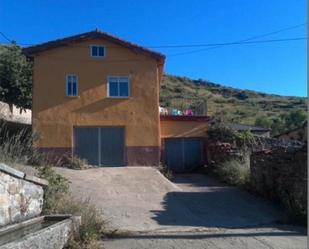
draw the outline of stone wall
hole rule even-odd
[[[251,156],[250,164],[251,172],[251,185],[254,190],[262,195],[279,201],[289,209],[300,213],[300,215],[305,215],[307,208],[307,148],[305,146],[301,148],[290,147],[284,148],[275,148],[270,150],[266,150],[258,152],[254,152]]]
[[[240,162],[245,162],[249,167],[250,155],[251,151],[243,152],[245,151],[241,151],[236,147],[229,143],[222,143],[218,142],[216,143],[212,143],[208,145],[208,151],[207,149],[208,154],[207,156],[209,164],[216,167],[220,164],[226,161],[235,160],[242,161]]]
[[[2,226],[13,223],[17,222],[37,216],[41,214],[43,203],[43,186],[48,184],[45,180],[29,175],[8,166],[8,165],[0,163],[0,226]]]

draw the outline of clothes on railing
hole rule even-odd
[[[194,114],[193,110],[191,109],[187,109],[183,111],[180,110],[176,108],[169,108],[159,107],[159,109],[160,115],[164,115],[181,116],[193,116]]]
[[[162,115],[168,115],[168,109],[167,108],[159,107],[159,113]]]
[[[184,115],[189,116],[193,116],[193,110],[192,109],[188,109],[184,111]]]

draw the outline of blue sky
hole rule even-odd
[[[21,44],[33,44],[84,32],[97,28],[138,44],[148,47],[171,45],[221,43],[232,42],[267,33],[307,22],[305,0],[154,0],[123,0],[113,1],[109,0],[95,1],[90,0],[44,1],[35,0],[29,1],[0,0],[0,31]],[[155,48],[159,51],[167,55],[165,71],[170,74],[207,79],[214,82],[229,86],[285,95],[307,96],[307,53],[306,40],[295,41],[223,46],[218,48],[184,55],[172,56],[179,53],[196,50],[201,48]],[[261,38],[256,40],[293,38],[307,36],[306,25],[287,31]],[[6,42],[4,38],[0,36],[0,42]]]

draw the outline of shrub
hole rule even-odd
[[[219,165],[218,166],[215,170],[215,174],[218,175],[221,180],[229,184],[237,186],[245,187],[248,185],[250,176],[250,171],[249,166],[239,160],[235,159],[231,159],[233,160],[226,161]]]
[[[66,167],[72,169],[85,169],[89,167],[87,160],[76,157],[74,157],[67,160]]]
[[[105,231],[105,227],[107,223],[102,217],[101,212],[93,205],[88,200],[80,201],[73,198],[67,195],[59,201],[58,201],[56,209],[57,213],[72,214],[81,216],[82,223],[79,230],[79,234],[76,234],[74,239],[69,240],[68,248],[100,248],[99,245],[100,244],[99,240],[103,235]]]
[[[2,123],[0,126],[0,135],[1,133],[0,142],[0,161],[10,163],[10,164],[21,163],[27,164],[28,162],[33,160],[35,154],[33,150],[32,145],[33,137],[31,133],[28,129],[23,129],[13,134],[11,134],[6,124]]]
[[[159,168],[158,166],[158,170],[168,179],[171,180],[173,178],[173,174],[171,170],[164,164],[160,163]]]
[[[240,100],[244,100],[248,98],[249,97],[247,93],[244,91],[242,91],[237,93],[236,92],[235,97]]]
[[[93,205],[88,200],[80,201],[73,198],[72,197],[69,192],[69,182],[63,177],[58,174],[49,166],[38,167],[39,176],[48,180],[49,184],[44,191],[44,197],[43,214],[69,214],[81,216],[82,223],[78,234],[71,238],[68,244],[67,248],[77,249],[100,248],[99,238],[104,234],[106,222],[104,220],[101,212]]]
[[[49,183],[47,187],[44,190],[44,194],[43,213],[47,214],[58,213],[58,206],[63,198],[64,198],[68,195],[69,189],[69,184],[68,180],[55,172],[52,168],[53,167],[46,165],[42,165],[44,166],[37,167],[39,177],[46,179]]]
[[[284,193],[280,193],[280,196],[282,204],[286,207],[289,213],[289,218],[291,223],[307,226],[307,194],[305,193],[294,191],[284,191]]]
[[[270,128],[272,125],[272,120],[267,117],[266,115],[261,115],[263,116],[258,116],[255,121],[255,125],[258,126],[266,128]]]

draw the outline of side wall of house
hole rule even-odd
[[[159,99],[159,88],[157,62],[152,58],[133,52],[133,51],[105,40],[92,40],[49,50],[35,56],[34,63],[33,108],[33,128],[39,137],[34,146],[43,151],[51,151],[62,155],[65,154],[72,155],[73,142],[73,127],[92,126],[121,126],[125,128],[125,140],[126,160],[128,165],[151,165],[158,164],[160,139],[159,132],[159,115],[158,111]],[[131,97],[124,99],[107,97],[107,76],[129,76]],[[78,97],[66,97],[66,83],[65,78],[67,73],[75,73],[78,77]],[[89,46],[94,44],[98,44],[106,46],[106,57],[102,59],[91,58]]]
[[[207,129],[208,125],[207,122],[197,121],[167,121],[169,120],[163,121],[161,119],[160,123],[161,133],[161,138],[169,138],[197,137],[206,137],[207,135]]]

